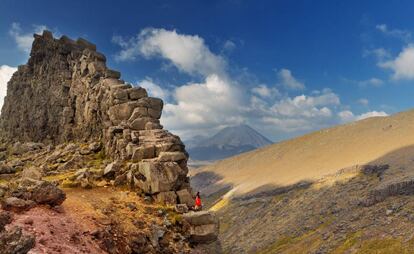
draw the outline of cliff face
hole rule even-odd
[[[187,160],[188,155],[181,140],[176,136],[163,129],[159,122],[163,106],[162,99],[148,97],[144,88],[132,86],[119,79],[121,73],[107,68],[105,56],[97,51],[95,45],[83,39],[74,41],[65,36],[55,40],[50,32],[46,31],[41,35],[36,35],[28,63],[19,67],[8,84],[8,89],[0,119],[2,139],[6,142],[39,142],[49,144],[58,144],[66,142],[77,142],[98,141],[103,144],[106,154],[111,158],[128,162],[128,179],[129,183],[156,197],[160,201],[167,203],[192,203],[188,178]],[[108,171],[117,171],[116,163],[108,167]],[[126,177],[126,175],[115,172],[115,176]]]
[[[104,103],[98,102],[96,95],[100,89],[94,86],[98,84],[100,76],[105,69],[105,57],[94,50],[95,46],[82,40],[75,42],[65,37],[59,40],[54,39],[49,32],[45,32],[42,36],[36,35],[28,63],[19,67],[17,72],[13,76],[8,85],[8,89],[1,115],[1,125],[4,137],[10,140],[59,143],[75,139],[88,138],[101,135],[103,126],[101,119],[103,111],[98,110]],[[96,75],[85,73],[89,70],[85,66],[89,62],[95,62],[91,66],[98,65],[102,68],[94,71]]]

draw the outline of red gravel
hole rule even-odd
[[[57,211],[46,207],[36,207],[22,214],[14,214],[14,218],[12,223],[8,227],[16,225],[22,227],[25,233],[28,233],[36,236],[36,246],[28,253],[33,254],[43,254],[62,253],[75,254],[86,253],[91,254],[106,253],[99,246],[97,241],[93,239],[90,233],[97,229],[90,220],[86,223],[80,223],[78,218],[73,218],[71,214],[65,212],[63,208]]]

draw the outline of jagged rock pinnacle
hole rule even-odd
[[[148,97],[147,92],[142,87],[134,87],[120,79],[121,73],[107,68],[105,56],[97,51],[95,45],[80,37],[75,41],[65,36],[55,39],[50,31],[44,31],[42,35],[35,35],[30,57],[27,64],[20,66],[9,82],[6,96],[0,119],[0,131],[2,140],[7,143],[20,142],[39,142],[47,144],[60,144],[66,142],[99,142],[103,144],[106,154],[113,159],[129,162],[128,174],[116,174],[125,178],[131,184],[154,196],[158,200],[166,203],[187,202],[190,191],[187,163],[188,155],[180,138],[163,129],[159,121],[163,106],[163,100],[156,98]],[[116,170],[116,164],[108,170]]]

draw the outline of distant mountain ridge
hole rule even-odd
[[[201,137],[199,136],[190,140],[186,143],[188,151],[192,160],[219,160],[256,149],[265,146],[272,144],[273,142],[268,139],[248,125],[243,124],[238,126],[226,127],[211,137]]]

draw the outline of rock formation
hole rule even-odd
[[[151,195],[161,202],[170,203],[187,203],[191,192],[189,182],[187,164],[188,155],[180,138],[163,129],[159,121],[163,106],[163,100],[156,98],[148,97],[146,90],[140,87],[134,87],[120,79],[120,72],[107,68],[105,56],[97,51],[95,45],[83,39],[74,41],[65,36],[55,40],[50,32],[44,31],[42,35],[36,35],[27,65],[20,66],[8,84],[7,93],[0,119],[0,130],[2,141],[6,143],[29,142],[48,144],[60,144],[66,142],[97,142],[103,144],[105,154],[116,161],[106,170],[115,178],[121,179]]]
[[[0,248],[7,246],[7,253],[25,253],[32,248],[38,250],[47,246],[48,250],[59,251],[79,249],[83,253],[114,253],[220,253],[221,248],[218,242],[218,222],[214,213],[187,213],[194,200],[189,182],[187,165],[188,155],[180,138],[163,129],[160,121],[163,105],[162,99],[148,97],[146,90],[140,87],[135,87],[120,80],[120,73],[107,68],[105,55],[96,51],[95,45],[83,39],[74,41],[65,36],[55,40],[50,32],[44,31],[42,35],[35,35],[31,53],[27,65],[21,65],[8,83],[7,93],[0,117],[0,180],[5,181],[0,184]],[[94,205],[81,207],[86,217],[80,220],[82,225],[74,220],[70,228],[52,232],[48,239],[55,239],[54,234],[60,234],[59,238],[70,237],[69,245],[58,247],[56,242],[48,243],[40,232],[42,225],[31,218],[41,213],[49,214],[49,227],[55,218],[78,217],[78,209],[71,208],[81,199]],[[76,240],[76,233],[85,232],[84,226],[91,229],[90,236],[79,247]],[[96,197],[107,202],[97,202],[93,196],[89,199],[84,194],[94,192]],[[7,216],[10,212],[20,218],[10,223]],[[8,228],[2,227],[2,216],[7,219]],[[89,207],[100,210],[98,217]],[[21,221],[24,216],[29,217],[28,224]],[[127,191],[119,186],[130,187]]]

